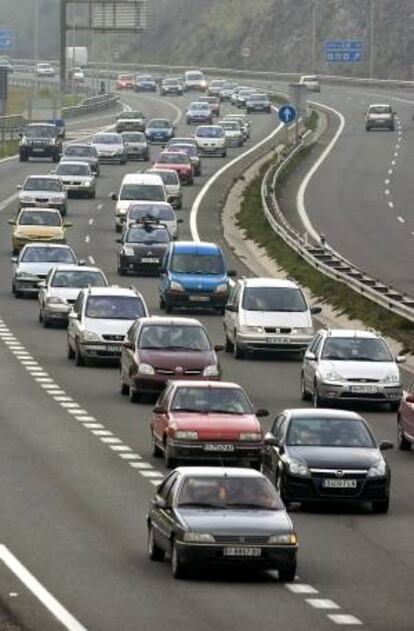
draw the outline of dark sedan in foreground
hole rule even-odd
[[[250,568],[277,569],[279,573],[279,580],[284,582],[293,581],[296,573],[297,538],[291,521],[279,497],[271,483],[258,471],[241,468],[207,467],[188,467],[176,469],[167,476],[158,488],[147,516],[148,538],[148,553],[152,561],[162,561],[167,553],[171,559],[173,577],[185,579],[190,569],[213,564],[231,565],[249,570]]]
[[[394,447],[390,441],[383,441],[378,445],[366,421],[356,413],[339,410],[302,408],[282,411],[277,417],[270,432],[265,437],[265,450],[262,467],[264,471],[275,485],[285,503],[298,502],[305,504],[312,502],[370,502],[375,513],[385,513],[389,510],[390,492],[390,468],[380,452]]]

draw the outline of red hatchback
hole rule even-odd
[[[122,74],[118,76],[116,83],[116,88],[117,90],[126,89],[134,89],[134,85],[135,85],[133,76],[131,75],[126,74]]]
[[[414,442],[414,381],[407,391],[403,391],[403,395],[398,412],[398,445],[401,450],[409,450]]]
[[[263,432],[258,417],[268,416],[267,410],[259,410],[255,412],[252,405],[243,389],[238,384],[226,382],[207,383],[203,382],[178,380],[170,382],[154,408],[151,426],[154,456],[164,455],[166,466],[173,469],[179,461],[196,462],[213,460],[222,464],[230,462],[235,463],[246,462],[255,468],[260,468],[263,446]]]
[[[175,170],[179,177],[180,181],[190,185],[193,184],[194,176],[193,164],[188,154],[184,152],[174,151],[163,151],[157,158],[153,166],[154,169],[164,169]]]

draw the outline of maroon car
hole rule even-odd
[[[131,402],[136,402],[143,393],[158,393],[163,390],[167,382],[173,379],[220,380],[221,372],[215,351],[222,350],[224,346],[213,346],[204,327],[198,320],[180,317],[156,317],[140,318],[129,329],[121,352],[121,393],[129,395]]]
[[[403,395],[398,412],[398,445],[401,450],[409,450],[414,442],[414,381],[407,391],[403,391]]]

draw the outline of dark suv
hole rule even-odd
[[[58,129],[55,124],[45,123],[35,123],[27,125],[21,136],[19,144],[19,158],[20,162],[24,162],[28,161],[30,157],[51,157],[53,162],[59,162],[62,151],[62,143]]]

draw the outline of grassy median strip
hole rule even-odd
[[[333,280],[316,270],[306,262],[275,233],[268,222],[262,208],[261,191],[261,183],[264,175],[271,162],[263,165],[258,176],[246,187],[240,209],[236,217],[238,226],[245,231],[247,237],[266,250],[267,255],[273,259],[292,278],[301,285],[309,288],[314,296],[334,306],[340,314],[345,314],[351,318],[363,321],[365,325],[373,328],[399,341],[404,346],[404,352],[414,352],[414,325],[400,316],[395,315],[379,305],[358,294],[344,284]],[[307,154],[309,148],[294,158],[282,178],[285,184],[289,173]]]

